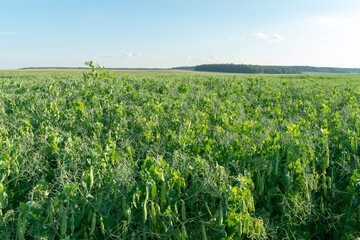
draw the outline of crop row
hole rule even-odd
[[[360,97],[359,81],[355,77],[312,75],[275,76],[219,75],[173,75],[169,74],[124,76],[110,74],[91,64],[92,71],[81,76],[68,74],[0,73],[0,238],[5,239],[267,239],[350,239],[360,236],[360,171],[359,167]]]

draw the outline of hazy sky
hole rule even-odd
[[[162,67],[189,66],[207,63],[236,63],[278,65],[303,65],[349,67],[360,67],[360,0],[354,0],[238,0],[98,0],[0,0],[0,69],[10,69],[33,66],[46,66],[75,67],[84,66],[85,61],[92,60],[106,67]]]

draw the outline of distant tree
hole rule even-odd
[[[259,65],[237,64],[208,64],[196,66],[194,70],[197,71],[221,72],[228,73],[253,73],[276,74],[298,74],[306,72],[331,73],[360,73],[360,68],[342,68],[322,67],[300,66],[269,66]]]

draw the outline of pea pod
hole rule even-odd
[[[103,221],[103,217],[101,215],[100,217],[100,229],[103,236],[105,235],[105,229]]]
[[[280,156],[277,155],[276,160],[274,173],[277,178],[279,171]]]
[[[325,198],[327,195],[327,187],[325,174],[323,174],[322,185],[322,186],[324,193]]]
[[[267,176],[271,176],[272,171],[273,167],[273,162],[271,161],[268,166]]]
[[[249,229],[250,231],[249,226],[249,216],[246,216],[244,228],[243,230],[245,234],[249,234],[250,233]]]
[[[147,220],[147,203],[145,200],[143,207],[143,223],[145,224]]]
[[[92,216],[91,225],[90,231],[89,234],[91,236],[93,235],[95,230],[96,224],[96,212],[94,212]]]
[[[153,202],[151,202],[151,208],[150,206],[151,210],[151,214],[150,215],[152,224],[155,226],[157,222],[156,215],[155,207]]]
[[[242,236],[243,228],[242,224],[243,226],[242,219],[239,219],[238,226],[238,234],[240,238]]]
[[[219,208],[219,225],[221,226],[223,223],[223,209],[222,204],[220,201]]]
[[[332,186],[332,178],[330,177],[327,178],[328,182],[327,180],[328,184],[328,189],[330,190]]]
[[[128,210],[128,208],[125,196],[123,196],[122,199],[122,207],[123,213],[125,218],[128,218],[127,208]]]
[[[128,223],[130,223],[132,219],[132,214],[131,207],[128,207],[127,212],[127,219]]]
[[[258,235],[260,235],[261,232],[260,225],[257,220],[255,223],[255,233]]]
[[[93,167],[94,166],[90,166],[89,174],[90,182],[89,188],[92,189],[94,182]]]
[[[67,209],[65,209],[62,211],[62,215],[60,216],[61,220],[60,234],[63,238],[66,234],[67,230]]]
[[[202,239],[203,240],[207,240],[207,236],[205,226],[205,224],[201,224]]]
[[[205,202],[205,206],[210,216],[212,217],[212,214],[207,202]]]
[[[161,202],[160,201],[161,206],[164,206],[166,203],[166,185],[164,181],[161,187],[161,196],[160,200]]]
[[[22,216],[21,217],[21,213],[18,218],[17,225],[18,239],[21,240],[25,240],[25,236],[26,224],[26,218]]]
[[[156,184],[154,184],[156,183],[152,184],[151,189],[151,199],[154,200],[155,199],[157,190],[156,189]]]
[[[51,205],[50,210],[50,214],[49,219],[50,223],[54,222],[54,216],[55,212],[54,207],[55,206]]]
[[[246,211],[246,202],[244,198],[242,199],[241,208],[241,213],[245,213]]]
[[[149,194],[150,190],[149,188],[150,188],[148,184],[146,184],[146,195],[145,200],[146,202],[149,198]]]
[[[181,212],[182,220],[185,221],[186,221],[186,208],[185,203],[186,202],[182,201]]]
[[[71,235],[75,234],[74,233],[75,227],[75,216],[74,212],[72,212],[71,217]]]
[[[182,232],[181,237],[182,235],[182,240],[184,240],[188,238],[188,237],[185,225],[182,225]]]
[[[174,211],[177,215],[178,214],[178,210],[177,203],[176,201],[174,204]]]

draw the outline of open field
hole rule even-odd
[[[131,74],[140,75],[144,74],[148,75],[167,74],[182,74],[203,75],[210,75],[208,74],[217,75],[229,75],[226,73],[213,73],[197,71],[193,71],[177,69],[128,69],[124,70],[108,70],[109,72],[128,75]],[[88,69],[59,69],[53,68],[40,69],[35,68],[33,69],[29,69],[7,70],[0,70],[0,73],[6,73],[4,72],[13,73],[17,73],[21,72],[26,73],[62,73],[77,74],[75,73],[81,74],[85,72],[90,72],[91,70],[92,69],[86,70]],[[99,72],[104,72],[104,70],[99,70]],[[234,74],[229,73],[229,74],[234,75]]]
[[[0,239],[248,239],[354,239],[360,236],[360,75],[258,75],[201,73],[181,70],[131,71],[98,72],[95,67],[83,75],[84,70],[58,71],[47,70],[43,71],[28,70],[0,71]]]

